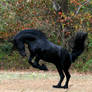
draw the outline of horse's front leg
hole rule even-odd
[[[32,60],[34,57],[34,55],[30,55],[28,62],[29,64],[33,66]]]
[[[46,65],[42,64],[41,66],[39,63],[40,58],[38,57],[36,57],[34,63],[34,67],[39,69],[42,70],[48,70],[48,67],[47,69]]]
[[[40,59],[36,57],[34,62],[32,62],[32,59],[35,57],[33,56],[35,55],[31,54],[28,61],[31,66],[32,64],[32,67],[36,68],[40,68],[42,66],[39,65],[39,61]]]

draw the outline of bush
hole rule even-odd
[[[1,44],[0,45],[0,52],[1,52],[5,53],[9,55],[11,53],[13,44],[6,41],[7,42],[5,42]]]

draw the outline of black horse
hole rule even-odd
[[[25,47],[24,43],[27,43],[28,45],[28,46],[30,53],[29,61],[28,61],[33,67],[38,68],[42,70],[47,70],[47,68],[44,64],[42,65],[39,64],[39,60],[41,59],[48,62],[53,63],[56,67],[59,73],[60,77],[60,79],[57,85],[53,86],[55,88],[68,88],[68,84],[70,79],[70,76],[69,69],[71,65],[78,57],[84,50],[85,46],[85,41],[87,37],[87,33],[85,32],[79,32],[75,35],[73,45],[74,43],[72,50],[72,52],[70,53],[65,49],[60,46],[57,45],[49,41],[45,35],[45,34],[38,30],[31,29],[29,30],[24,30],[20,32],[15,36],[13,41],[14,45],[18,50],[19,52],[23,57],[26,56],[25,49]],[[66,77],[66,81],[64,86],[61,86],[61,84],[64,78],[64,73]],[[33,64],[32,60],[35,56],[35,60]]]

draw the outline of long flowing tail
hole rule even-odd
[[[84,50],[85,46],[85,41],[87,37],[87,33],[85,32],[78,32],[75,36],[74,40],[73,44],[74,43],[72,50],[71,57],[73,63],[78,57],[78,55],[79,57]]]

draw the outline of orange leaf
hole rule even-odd
[[[62,12],[58,12],[58,15],[62,15]]]

